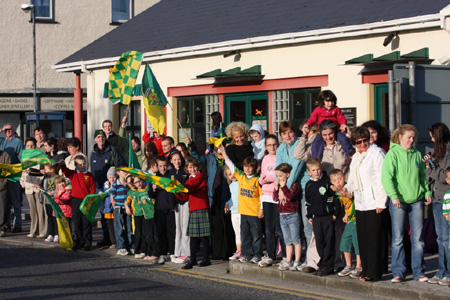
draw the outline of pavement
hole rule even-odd
[[[290,283],[300,283],[303,285],[310,286],[320,291],[321,289],[350,292],[376,298],[401,299],[446,300],[450,300],[450,287],[436,284],[423,283],[412,280],[412,276],[410,273],[404,282],[400,283],[391,283],[392,274],[385,274],[381,280],[377,282],[362,282],[356,279],[334,275],[321,277],[297,271],[279,271],[276,266],[262,268],[250,263],[242,263],[235,261],[226,262],[220,261],[213,261],[212,266],[205,268],[196,268],[195,270],[206,275],[211,274],[229,274],[239,277],[258,279],[266,281]],[[44,239],[34,238],[28,238],[29,228],[30,222],[27,213],[26,201],[24,201],[23,214],[23,225],[21,233],[15,233],[7,232],[7,236],[0,238],[0,242],[4,242],[22,245],[29,245],[39,247],[59,247],[59,244],[45,242]],[[426,275],[431,278],[436,272],[438,268],[438,254],[425,254]],[[89,253],[101,255],[115,256],[115,249],[95,247]],[[101,240],[102,234],[100,227],[94,226],[93,231],[94,244]],[[165,265],[172,267],[181,266],[169,262]],[[125,259],[135,259],[130,255],[122,258]]]

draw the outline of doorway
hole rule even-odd
[[[375,120],[379,122],[383,126],[386,128],[389,128],[389,102],[388,98],[389,96],[389,92],[388,83],[382,83],[380,84],[374,84],[374,110]]]
[[[225,95],[225,121],[228,125],[230,122],[239,121],[243,122],[249,125],[250,127],[255,124],[259,124],[264,128],[262,129],[268,130],[268,95],[265,91],[264,93],[238,94],[229,95]]]

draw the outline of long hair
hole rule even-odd
[[[416,141],[418,137],[418,132],[415,126],[414,126],[410,124],[403,124],[405,125],[401,125],[398,129],[397,128],[394,132],[391,137],[391,142],[393,143],[400,144],[400,135],[404,135],[407,131],[414,131],[416,135]]]
[[[220,123],[222,123],[222,117],[220,113],[221,112],[216,111],[216,112],[211,113],[212,127],[216,132],[220,127]]]
[[[447,149],[447,146],[450,141],[450,133],[448,127],[443,123],[434,123],[428,130],[435,141],[434,142],[435,145],[434,150],[432,156],[437,159],[441,160],[445,157]]]
[[[383,145],[389,144],[390,139],[390,135],[388,130],[379,123],[379,122],[375,120],[371,120],[362,124],[361,127],[370,128],[378,133],[377,134],[377,141],[375,142],[377,146],[381,147]]]

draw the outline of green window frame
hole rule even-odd
[[[205,96],[193,96],[189,97],[181,97],[177,98],[177,116],[182,128],[178,128],[178,143],[182,142],[186,143],[185,139],[186,135],[189,135],[195,143],[200,153],[204,153],[207,145],[206,134],[206,121],[205,100]]]
[[[290,90],[289,95],[290,117],[298,131],[297,132],[298,135],[300,133],[299,126],[304,122],[308,120],[314,110],[318,105],[317,101],[321,88],[309,88],[307,89]]]
[[[120,103],[119,106],[119,122],[121,122],[123,118],[126,114],[128,109],[129,109],[127,121],[126,134],[126,138],[128,139],[133,136],[137,136],[140,140],[141,136],[141,111],[142,113],[141,105],[141,101],[135,100],[130,102],[129,107]]]

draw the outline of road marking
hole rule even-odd
[[[296,296],[300,296],[323,300],[328,299],[337,299],[352,300],[357,298],[346,297],[330,294],[314,292],[306,292],[299,290],[291,288],[287,288],[269,284],[265,283],[263,287],[260,283],[249,280],[241,279],[237,279],[221,276],[209,274],[205,275],[204,273],[192,271],[185,271],[181,269],[150,269],[168,273],[200,279],[205,279],[207,280],[235,285],[274,292],[279,293],[288,294]],[[246,283],[251,283],[251,285]]]

